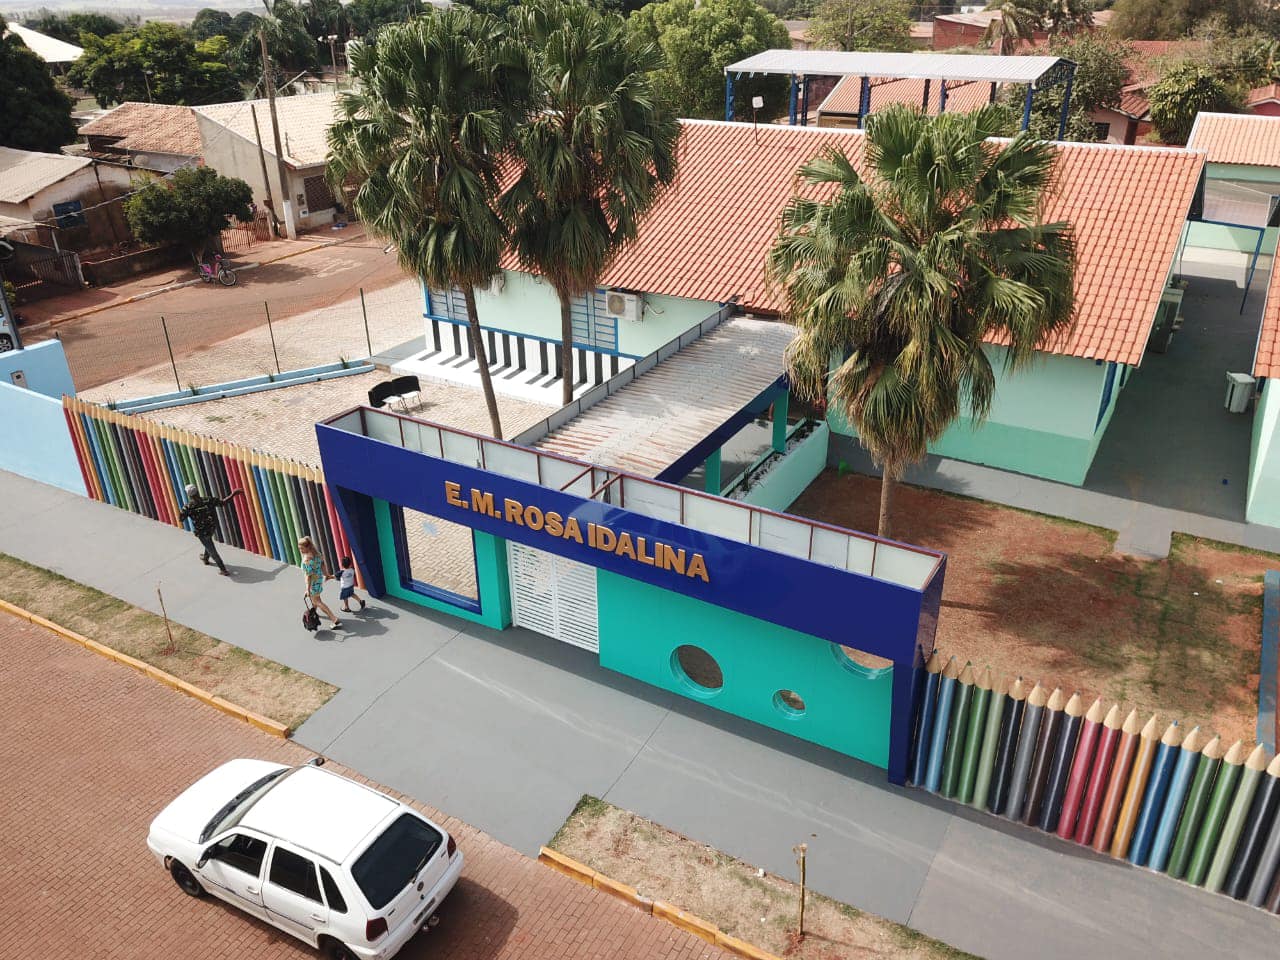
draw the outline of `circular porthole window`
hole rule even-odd
[[[774,707],[786,716],[793,718],[799,717],[804,715],[806,708],[804,700],[794,691],[787,689],[777,690],[774,695],[773,700]]]
[[[678,647],[672,655],[672,669],[677,678],[685,683],[695,695],[708,696],[716,693],[723,685],[723,673],[717,661],[706,651],[699,647],[685,644]]]
[[[892,661],[888,659],[836,643],[832,643],[832,652],[837,661],[847,669],[867,679],[872,679],[881,675],[892,667]]]

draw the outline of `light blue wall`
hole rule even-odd
[[[7,376],[0,384],[0,469],[14,473],[82,495],[88,495],[60,400],[34,391],[13,386],[7,381]]]
[[[1255,230],[1212,223],[1188,222],[1185,237],[1185,249],[1203,248],[1252,255],[1259,235]],[[1267,255],[1274,254],[1277,246],[1277,236],[1280,232],[1276,227],[1265,230],[1260,252]],[[1194,254],[1184,254],[1193,260]]]
[[[1083,483],[1120,391],[1120,367],[1116,373],[1111,399],[1102,421],[1097,423],[1108,365],[1085,359],[1040,353],[1029,365],[1011,373],[1004,369],[1004,348],[984,347],[996,372],[996,389],[989,418],[979,427],[967,417],[961,417],[929,450],[936,455],[986,465],[1076,485]],[[852,437],[856,432],[833,411],[828,418],[833,430]]]
[[[786,454],[779,463],[772,467],[763,479],[753,484],[742,498],[744,502],[780,512],[785,511],[826,467],[830,430],[826,423],[820,423],[813,432]]]
[[[61,341],[55,339],[35,344],[20,350],[0,353],[0,382],[8,384],[12,382],[12,372],[20,369],[25,375],[28,389],[59,400],[64,395],[75,396],[75,389]]]
[[[1280,390],[1275,379],[1268,379],[1263,386],[1262,394],[1254,414],[1249,482],[1246,509],[1246,518],[1248,522],[1280,527]]]
[[[560,339],[560,318],[559,301],[550,285],[529,274],[508,270],[500,293],[477,292],[477,310],[482,327],[514,332],[556,341]],[[645,308],[640,322],[620,321],[618,327],[618,352],[634,356],[645,356],[704,320],[717,310],[719,304],[645,293]]]

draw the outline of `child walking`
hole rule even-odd
[[[341,568],[339,577],[340,593],[339,598],[342,602],[342,610],[349,613],[353,612],[349,606],[349,600],[355,599],[362,611],[366,605],[365,600],[358,596],[355,591],[356,574],[351,556],[343,556],[340,561]]]

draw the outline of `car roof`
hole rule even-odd
[[[240,826],[267,834],[314,853],[335,863],[342,863],[365,837],[400,806],[398,802],[372,788],[308,764],[295,769],[285,776],[248,810],[240,822]]]

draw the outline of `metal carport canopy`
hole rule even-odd
[[[1009,56],[876,52],[806,51],[776,49],[765,51],[727,66],[724,74],[840,75],[1035,84],[1037,80],[1061,62],[1060,58],[1048,56]]]

